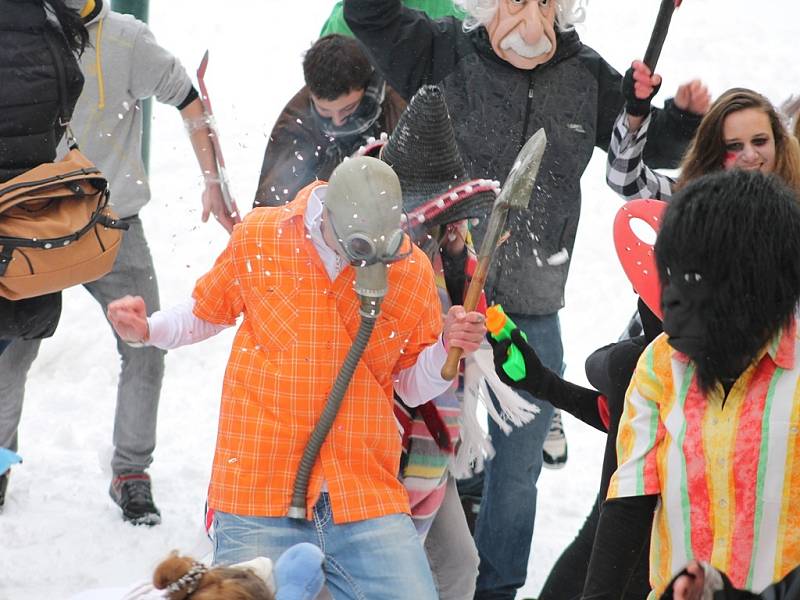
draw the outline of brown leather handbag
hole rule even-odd
[[[112,268],[122,240],[122,231],[129,227],[109,209],[108,182],[93,163],[81,153],[69,127],[70,112],[67,106],[64,66],[57,50],[51,48],[58,77],[61,108],[61,124],[67,131],[70,150],[63,160],[39,165],[0,185],[0,297],[12,300],[19,300],[59,291],[71,286],[96,280],[108,273]]]
[[[120,247],[123,231],[128,225],[119,220],[108,207],[109,194],[107,181],[96,167],[76,148],[72,148],[62,161],[40,165],[0,185],[0,297],[16,300],[38,296],[99,279],[111,270]]]

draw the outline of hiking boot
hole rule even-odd
[[[543,465],[548,468],[553,469],[560,469],[566,464],[568,455],[567,450],[567,443],[562,423],[561,412],[559,409],[555,409],[550,428],[543,445]]]
[[[8,471],[1,475],[0,476],[0,510],[1,512],[5,502],[5,497],[8,484],[9,473]]]
[[[150,476],[143,472],[135,472],[118,475],[112,480],[109,490],[109,494],[114,501],[122,510],[124,520],[136,525],[154,526],[161,522],[160,513],[153,501]]]

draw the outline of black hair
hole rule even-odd
[[[314,96],[324,100],[334,100],[352,91],[366,88],[372,75],[373,68],[357,40],[338,34],[331,34],[318,39],[306,53],[303,60],[303,67],[305,82]]]
[[[77,11],[67,6],[64,0],[40,0],[40,3],[48,9],[57,20],[70,50],[77,55],[81,55],[86,47],[89,43],[89,34],[82,19]]]
[[[777,176],[736,170],[699,177],[674,196],[667,209],[655,246],[656,261],[663,290],[669,283],[669,268],[700,272],[711,293],[701,312],[704,327],[706,360],[696,361],[701,385],[707,391],[718,381],[737,377],[745,367],[753,361],[769,339],[790,322],[800,299],[800,209],[793,193]]]

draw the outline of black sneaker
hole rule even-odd
[[[123,519],[135,525],[155,526],[161,522],[160,513],[153,501],[150,476],[143,472],[134,472],[119,475],[112,480],[109,490],[109,494],[114,501],[123,510]]]
[[[8,471],[0,476],[0,510],[1,512],[4,505],[6,492],[8,484],[9,473]]]

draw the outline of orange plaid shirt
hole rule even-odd
[[[304,214],[311,191],[325,182],[315,182],[299,192],[294,201],[284,207],[255,209],[235,228],[227,247],[207,274],[199,279],[193,292],[195,316],[216,324],[233,324],[239,315],[245,315],[234,340],[224,379],[218,434],[209,495],[209,507],[240,515],[282,517],[287,513],[299,460],[360,324],[359,303],[352,287],[355,273],[349,265],[332,282],[304,228]],[[437,341],[441,328],[440,309],[432,269],[426,256],[415,247],[412,256],[389,267],[389,289],[368,345],[355,372],[338,415],[313,468],[307,500],[309,515],[325,480],[330,496],[335,522],[344,523],[409,511],[408,495],[398,478],[401,440],[393,413],[393,376],[414,364],[420,351]]]

